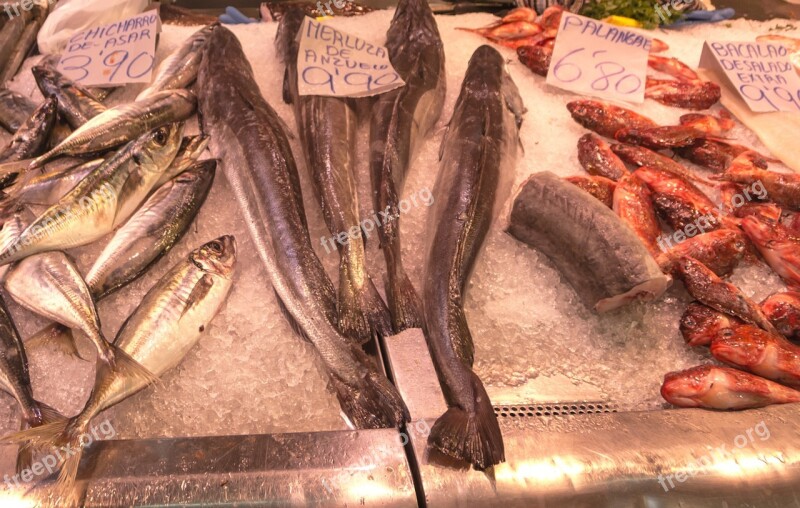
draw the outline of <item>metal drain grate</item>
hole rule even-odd
[[[540,417],[545,416],[565,416],[582,414],[617,413],[617,407],[614,403],[593,401],[594,402],[576,402],[518,405],[503,405],[493,406],[497,417],[510,418]]]

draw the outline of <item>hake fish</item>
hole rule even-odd
[[[410,328],[420,328],[423,319],[420,300],[402,264],[399,219],[399,205],[407,172],[420,145],[426,138],[441,114],[446,93],[445,63],[443,44],[434,18],[428,3],[423,0],[400,0],[387,34],[387,47],[391,63],[406,83],[403,87],[379,95],[372,109],[370,131],[370,167],[374,209],[395,219],[383,221],[378,229],[380,244],[386,261],[388,280],[386,292],[395,332]]]
[[[61,250],[90,243],[110,232],[129,218],[147,196],[164,171],[169,167],[177,152],[183,128],[183,124],[169,124],[147,133],[130,143],[89,174],[55,204],[46,210],[23,232],[15,243],[0,254],[0,266],[19,260],[36,253],[53,250]]]
[[[121,105],[107,110],[93,118],[72,133],[61,143],[31,163],[32,168],[39,167],[46,162],[62,155],[83,155],[99,152],[119,146],[137,138],[147,132],[164,125],[185,120],[195,112],[197,100],[193,93],[186,90],[168,90],[154,95],[145,100]]]
[[[180,363],[198,341],[202,333],[220,310],[231,289],[236,262],[235,242],[233,236],[223,236],[204,245],[190,253],[187,259],[178,263],[147,293],[141,303],[125,323],[117,335],[115,345],[155,375],[160,376]],[[75,493],[72,488],[81,458],[81,438],[88,432],[91,421],[97,414],[133,395],[147,386],[147,382],[124,373],[114,372],[101,365],[97,370],[95,384],[89,399],[80,414],[68,420],[42,426],[5,437],[3,441],[19,443],[24,446],[55,447],[67,446],[76,452],[64,460],[56,485],[57,491],[62,497],[60,501],[67,506],[73,506]]]
[[[654,300],[661,296],[669,285],[669,281],[637,235],[614,212],[590,195],[549,172],[539,172],[531,176],[520,188],[512,204],[507,232],[524,243],[541,251],[553,262],[587,307],[598,312],[610,311],[635,299]]]
[[[73,129],[77,129],[94,117],[106,111],[106,107],[101,103],[86,89],[65,76],[53,67],[39,65],[32,67],[32,72],[35,78],[37,85],[43,96],[56,98],[58,105],[58,110],[61,115]]]
[[[136,102],[148,98],[161,91],[188,88],[196,79],[202,57],[203,49],[210,35],[219,23],[214,23],[203,28],[191,36],[163,61],[155,69],[153,82],[136,97]]]
[[[506,71],[504,58],[493,48],[483,45],[471,57],[442,150],[442,166],[433,192],[437,199],[430,222],[435,225],[427,258],[423,299],[425,334],[448,406],[448,411],[435,422],[428,439],[429,446],[457,459],[469,462],[479,469],[484,469],[505,460],[502,435],[489,398],[479,378],[472,370],[474,347],[463,308],[464,292],[470,271],[491,223],[497,197],[513,178],[518,142],[518,131],[524,109],[518,89]]]
[[[287,318],[299,334],[313,344],[323,363],[345,414],[357,428],[397,427],[408,420],[408,412],[396,389],[352,340],[341,335],[335,327],[335,291],[312,247],[306,225],[297,171],[288,140],[279,117],[261,95],[250,65],[235,35],[224,27],[217,27],[210,37],[198,75],[199,104],[204,132],[211,136],[211,148],[230,183],[245,218],[255,245]]]
[[[56,101],[52,97],[45,100],[21,126],[16,132],[9,143],[0,153],[0,163],[14,162],[34,157],[40,154],[46,147],[47,141],[56,119]],[[6,178],[0,178],[3,182]]]
[[[344,231],[348,236],[346,243],[335,242],[340,255],[339,276],[338,325],[342,333],[363,343],[367,341],[376,333],[382,336],[393,335],[390,313],[366,271],[366,258],[359,220],[359,207],[355,174],[355,143],[357,120],[353,102],[347,98],[316,96],[299,96],[297,79],[297,63],[299,44],[296,38],[305,17],[304,10],[297,8],[288,10],[281,19],[276,44],[286,67],[284,79],[284,100],[294,105],[298,131],[314,186],[315,194],[320,204],[328,230],[335,236]]]

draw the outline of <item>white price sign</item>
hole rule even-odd
[[[652,43],[651,39],[635,31],[570,13],[564,13],[555,43],[546,82],[551,85],[581,94],[636,103],[644,102],[645,86],[648,56]]]

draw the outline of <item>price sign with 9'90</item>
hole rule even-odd
[[[651,45],[651,39],[631,29],[612,25],[574,14],[564,13],[556,41],[546,82],[551,85],[582,94],[635,103],[640,103],[644,101],[647,60]]]

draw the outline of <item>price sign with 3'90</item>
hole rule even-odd
[[[113,86],[131,83],[150,82],[155,59],[156,38],[161,26],[159,15],[155,9],[132,17],[103,26],[92,28],[76,34],[70,38],[58,66],[59,71],[74,81],[85,86]]]
[[[647,61],[651,45],[651,39],[633,30],[612,25],[574,14],[564,13],[556,40],[546,83],[564,89],[587,95],[636,103],[644,102]]]

